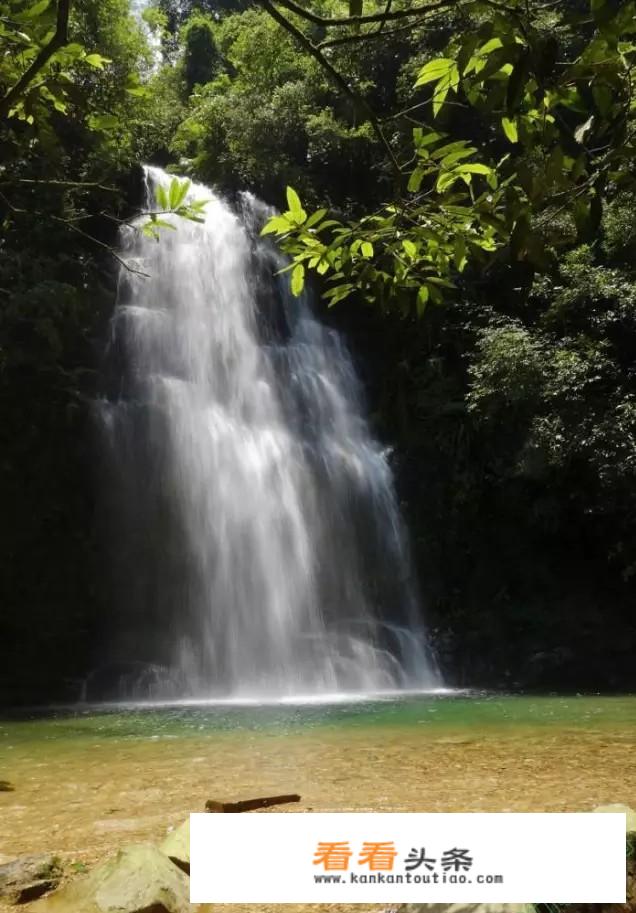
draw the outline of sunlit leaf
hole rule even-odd
[[[403,248],[408,257],[412,260],[416,259],[417,253],[417,247],[415,243],[411,240],[405,239],[402,243]]]
[[[408,185],[408,189],[410,192],[415,193],[419,191],[425,174],[423,170],[417,167],[411,174],[409,178]]]
[[[304,224],[304,228],[310,228],[315,226],[322,221],[324,217],[327,213],[327,209],[320,209],[315,212],[310,216],[308,218]]]
[[[39,16],[49,7],[51,0],[41,0],[23,12],[19,16],[20,19],[33,19]]]
[[[443,77],[448,75],[449,72],[453,67],[456,68],[456,62],[451,58],[437,58],[426,64],[421,70],[414,86],[418,87],[434,81],[438,81]]]
[[[191,181],[188,179],[181,181],[177,178],[172,179],[169,192],[169,208],[173,210],[177,210],[186,197],[191,185]]]
[[[300,199],[296,191],[292,188],[288,186],[286,190],[286,195],[288,206],[290,211],[294,213],[302,211],[302,204]]]
[[[493,169],[486,165],[479,163],[465,163],[467,164],[462,164],[457,167],[457,171],[460,173],[468,173],[484,175],[489,175],[493,173]]]
[[[106,114],[100,115],[91,115],[88,121],[90,128],[94,130],[103,131],[114,129],[120,125],[118,118],[114,115]]]
[[[305,280],[305,267],[301,264],[297,264],[294,268],[291,275],[291,292],[297,297],[301,294],[304,288]]]
[[[429,287],[426,285],[424,285],[419,288],[417,298],[417,302],[416,306],[417,310],[417,316],[422,317],[426,309],[430,294]]]
[[[161,210],[166,211],[170,209],[168,194],[164,186],[158,185],[156,189],[156,196],[157,204]]]
[[[84,62],[94,68],[99,69],[104,69],[105,65],[111,62],[110,59],[106,58],[99,54],[95,53],[90,54],[83,58]]]
[[[458,234],[454,241],[454,246],[453,257],[455,266],[459,272],[462,272],[465,268],[467,264],[467,256],[466,243],[464,237]]]
[[[506,136],[511,143],[518,143],[518,131],[516,119],[509,118],[504,116],[501,121],[504,132]]]

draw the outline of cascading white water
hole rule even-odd
[[[111,392],[101,411],[116,469],[113,493],[119,519],[117,568],[130,601],[127,654],[165,668],[164,692],[186,696],[250,695],[260,697],[436,686],[437,678],[418,616],[406,541],[386,454],[373,438],[363,414],[358,381],[339,334],[317,322],[307,301],[290,296],[287,276],[275,277],[282,263],[270,243],[257,239],[266,208],[245,194],[239,215],[209,189],[193,184],[190,196],[207,199],[205,225],[174,218],[175,231],[163,230],[158,243],[128,228],[124,256],[150,278],[122,270],[111,341]],[[154,206],[154,186],[171,181],[160,169],[146,168],[148,207]]]

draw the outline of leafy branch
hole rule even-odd
[[[401,169],[393,151],[372,108],[363,96],[354,90],[346,79],[342,76],[322,53],[318,46],[313,43],[304,33],[278,11],[272,0],[260,0],[261,4],[273,19],[292,36],[299,45],[311,56],[316,60],[332,81],[357,107],[361,107],[365,112],[374,132],[385,149],[397,178],[401,179]],[[297,5],[291,2],[291,6],[295,7]]]
[[[68,43],[68,37],[71,0],[58,0],[55,32],[48,43],[42,47],[31,64],[0,100],[0,118],[7,118],[11,111],[27,90],[29,86],[57,52]]]
[[[425,17],[447,8],[457,6],[457,0],[443,0],[425,5],[398,10],[391,10],[389,3],[384,11],[368,15],[356,14],[345,17],[326,17],[319,15],[291,0],[275,0],[279,5],[303,19],[313,24],[327,28],[349,26],[357,27],[363,24],[384,23],[394,21]]]
[[[561,49],[555,37],[539,30],[531,3],[500,3],[495,0],[478,0],[475,5],[492,11],[477,29],[454,39],[444,53],[423,65],[413,88],[433,87],[432,95],[395,116],[400,117],[418,109],[430,112],[430,121],[438,121],[449,104],[474,109],[490,135],[500,133],[494,148],[508,148],[497,160],[466,139],[448,143],[443,133],[420,125],[413,131],[413,153],[406,189],[399,182],[397,198],[378,212],[349,223],[327,218],[326,209],[308,216],[294,192],[288,191],[288,210],[270,220],[263,232],[276,235],[291,261],[292,290],[301,293],[307,271],[314,271],[327,280],[326,297],[332,304],[358,292],[368,300],[421,313],[429,300],[437,304],[471,262],[476,266],[497,255],[524,262],[532,270],[550,270],[557,260],[541,224],[560,215],[572,227],[560,243],[589,238],[600,222],[604,196],[610,187],[630,187],[636,184],[630,163],[636,151],[629,127],[635,108],[632,91],[636,46],[630,39],[636,18],[636,6],[633,0],[618,7],[609,0],[591,0],[591,17],[585,43],[572,60],[567,58],[567,42]],[[580,31],[579,19],[562,15],[562,33]]]

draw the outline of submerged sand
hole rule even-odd
[[[0,744],[0,777],[8,791],[0,791],[0,855],[11,858],[22,854],[55,851],[69,863],[92,865],[125,843],[161,840],[169,827],[179,824],[191,811],[201,811],[207,798],[230,800],[270,794],[296,792],[303,796],[300,805],[287,808],[296,811],[584,811],[599,804],[622,802],[636,807],[636,724],[603,721],[602,715],[591,724],[566,726],[514,724],[480,729],[378,724],[373,726],[249,731],[221,731],[197,736],[105,740],[96,735],[61,740],[19,739],[12,723]]]

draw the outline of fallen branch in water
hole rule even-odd
[[[205,806],[205,811],[213,813],[235,813],[246,812],[277,805],[295,802],[299,802],[301,798],[299,794],[289,794],[270,797],[265,797],[234,802],[220,802],[213,800],[207,800]]]

